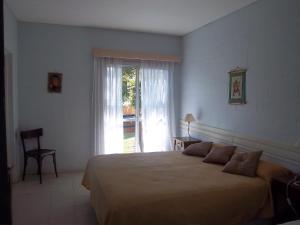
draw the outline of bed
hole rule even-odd
[[[120,154],[97,156],[89,160],[82,183],[90,192],[92,206],[95,210],[99,225],[220,225],[238,225],[243,224],[262,215],[267,216],[271,213],[269,185],[265,180],[259,177],[252,178],[244,176],[230,174],[222,172],[223,166],[201,162],[203,158],[184,155],[179,151],[172,152]]]

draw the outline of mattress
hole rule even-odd
[[[200,157],[187,156],[178,151],[168,152],[121,154],[97,156],[90,159],[86,168],[82,183],[90,192],[92,206],[95,210],[98,221],[101,225],[195,225],[236,225],[244,223],[256,218],[265,211],[270,213],[270,205],[269,184],[263,179],[259,177],[249,177],[230,174],[222,172],[223,166],[214,164],[203,163]]]

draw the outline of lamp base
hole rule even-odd
[[[188,122],[188,137],[191,138],[190,131],[190,122]]]

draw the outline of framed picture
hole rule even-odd
[[[61,93],[62,85],[62,73],[48,73],[48,92],[53,93]]]
[[[247,70],[246,69],[242,69],[238,67],[235,69],[230,71],[229,74],[229,103],[232,104],[246,104],[246,74]]]

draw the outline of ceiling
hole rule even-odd
[[[107,28],[167,34],[178,35],[184,35],[196,29],[250,4],[256,0],[6,0],[9,6],[15,14],[19,21],[35,22],[66,25]]]

